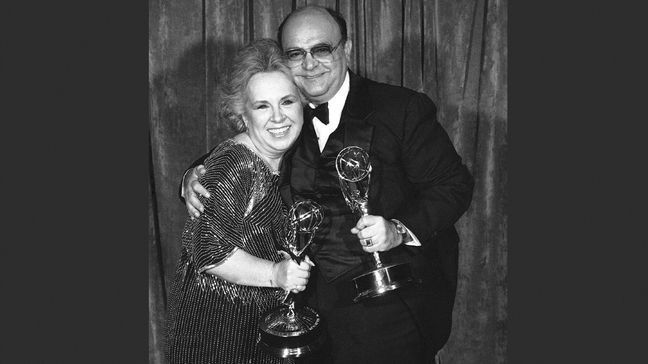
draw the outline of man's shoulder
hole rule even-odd
[[[357,81],[356,86],[362,89],[366,92],[366,96],[374,100],[373,104],[377,106],[381,105],[386,106],[390,106],[394,104],[407,104],[414,98],[421,98],[426,99],[432,102],[426,94],[406,87],[373,80],[365,77],[357,76]]]

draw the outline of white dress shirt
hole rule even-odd
[[[330,135],[336,130],[339,125],[342,111],[348,95],[350,86],[349,75],[347,70],[343,84],[336,94],[328,101],[329,123],[327,124],[322,123],[317,117],[313,117],[313,124],[316,135],[318,139],[320,153],[323,150]],[[309,103],[310,108],[315,108],[316,105]]]

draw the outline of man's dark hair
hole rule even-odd
[[[326,11],[331,15],[338,25],[341,35],[341,41],[342,43],[346,42],[347,38],[347,27],[346,22],[343,16],[338,12],[332,9],[326,7],[316,6],[310,6],[297,9],[292,12],[283,20],[278,29],[277,36],[278,41],[280,46],[283,50],[282,38],[282,34],[284,26],[288,19],[292,16],[299,13],[308,8],[318,8],[322,9]]]

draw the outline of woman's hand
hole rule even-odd
[[[284,257],[283,261],[274,263],[272,269],[272,281],[276,287],[295,293],[305,290],[310,274],[310,269],[314,264],[307,255],[301,263],[299,264],[292,260],[286,252],[280,251],[279,253]]]

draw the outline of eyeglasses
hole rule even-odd
[[[285,58],[291,63],[296,64],[301,63],[306,56],[309,52],[313,58],[320,62],[329,62],[333,60],[333,52],[342,44],[342,38],[336,45],[332,47],[331,45],[325,44],[320,44],[313,47],[308,51],[301,48],[290,49],[284,52]]]

